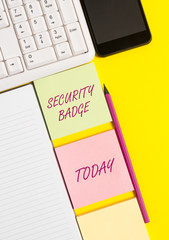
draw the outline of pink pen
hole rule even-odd
[[[125,142],[118,120],[112,100],[110,95],[107,89],[104,84],[104,91],[105,97],[107,101],[108,106],[112,117],[113,122],[114,122],[116,134],[119,141],[124,158],[128,169],[133,186],[136,193],[137,198],[144,221],[146,223],[150,222],[149,218],[144,202],[135,174],[131,161],[127,148]]]

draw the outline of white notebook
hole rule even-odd
[[[42,115],[34,90],[31,84],[5,93],[0,94],[0,240],[77,240],[82,239],[70,201],[59,169]]]

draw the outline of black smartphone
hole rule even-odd
[[[145,44],[151,42],[151,35],[145,15],[140,0],[81,0],[81,2],[86,18],[92,37],[95,48],[97,53],[101,56],[106,56],[118,52],[122,51]]]

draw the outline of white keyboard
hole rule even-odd
[[[10,0],[2,1],[0,0],[0,92],[52,74],[89,62],[93,58],[95,53],[91,39],[79,0]]]

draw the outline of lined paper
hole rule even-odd
[[[76,222],[75,216],[62,179],[55,157],[53,150],[36,97],[32,85],[28,85],[5,93],[0,94],[0,240],[58,240],[75,240],[82,239]]]

